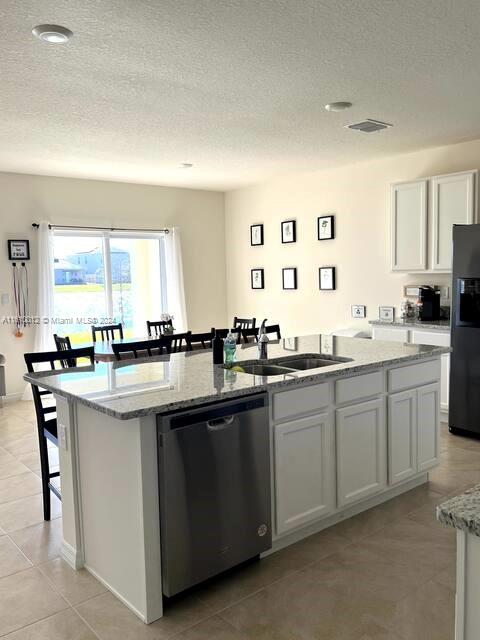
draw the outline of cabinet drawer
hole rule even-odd
[[[417,344],[422,344],[435,346],[450,347],[450,334],[441,332],[433,331],[423,331],[425,330],[418,331],[416,330],[411,332],[411,342]]]
[[[424,362],[389,370],[388,373],[388,387],[390,392],[400,391],[409,388],[413,388],[440,380],[441,374],[441,366],[440,359]]]
[[[328,383],[322,383],[320,384],[303,387],[297,387],[287,391],[279,392],[275,393],[273,397],[273,418],[275,421],[284,420],[295,416],[304,415],[317,412],[329,405],[329,387]]]
[[[357,376],[343,380],[337,380],[335,388],[335,399],[337,404],[345,403],[378,395],[383,392],[383,377],[381,371],[376,371],[371,373]]]

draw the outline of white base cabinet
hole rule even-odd
[[[339,507],[344,507],[381,491],[386,487],[386,429],[384,417],[384,400],[382,398],[339,409],[336,412],[337,475],[337,501]]]
[[[388,399],[388,452],[389,484],[393,485],[405,481],[418,473],[426,471],[437,465],[439,460],[439,427],[440,423],[439,408],[439,396],[440,388],[438,383],[417,388],[390,395]]]
[[[276,510],[276,527],[279,535],[331,513],[335,507],[335,481],[333,424],[329,412],[274,426]]]

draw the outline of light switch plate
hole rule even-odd
[[[64,450],[68,450],[67,433],[67,429],[65,425],[59,423],[58,428],[58,439],[59,447]]]
[[[365,318],[366,316],[366,306],[364,305],[352,305],[351,309],[351,313],[353,318]]]

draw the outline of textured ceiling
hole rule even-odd
[[[222,190],[260,181],[283,172],[319,169],[438,144],[445,144],[480,137],[480,1],[471,0],[0,0],[0,170],[197,187]],[[33,38],[31,28],[40,23],[56,23],[70,28],[76,35],[67,45],[53,46]],[[344,129],[343,125],[369,117],[393,123],[394,128],[371,136]],[[344,114],[327,113],[322,105],[333,100],[351,100],[355,106]],[[195,163],[190,171],[177,168],[181,162]]]

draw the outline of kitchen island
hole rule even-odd
[[[180,353],[158,358],[98,364],[79,369],[25,375],[26,380],[53,392],[57,402],[64,540],[61,555],[74,568],[85,567],[148,624],[162,615],[162,572],[157,430],[160,418],[174,411],[215,406],[222,402],[262,393],[267,394],[271,477],[272,552],[428,481],[428,470],[437,465],[439,453],[440,391],[440,358],[448,348],[318,335],[274,341],[269,344],[269,365],[285,367],[278,375],[254,375],[212,364],[212,351]],[[257,348],[255,344],[238,347],[238,365],[246,371],[256,362]],[[301,364],[319,357],[320,353],[324,362],[312,369],[300,370]]]

